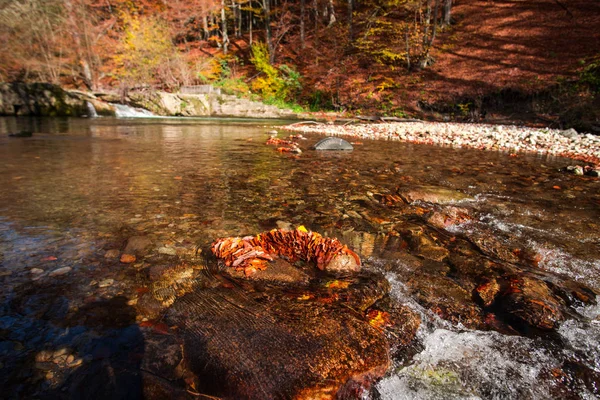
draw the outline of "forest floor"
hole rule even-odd
[[[574,82],[591,58],[600,54],[600,2],[585,0],[536,0],[528,1],[506,0],[485,0],[471,1],[457,0],[453,9],[453,26],[438,35],[431,53],[434,63],[425,69],[409,73],[392,71],[375,65],[363,66],[351,57],[336,60],[328,60],[327,46],[322,46],[311,55],[312,59],[322,57],[322,62],[308,62],[300,68],[309,86],[325,90],[334,88],[338,108],[356,114],[419,115],[441,120],[440,110],[445,118],[471,120],[526,121],[530,123],[549,123],[559,127],[561,115],[552,115],[572,106],[574,101],[585,103],[583,113],[589,113],[598,103],[597,95],[582,99],[581,95],[564,97],[555,102],[555,92],[566,82]],[[593,123],[599,122],[597,114],[590,117]]]

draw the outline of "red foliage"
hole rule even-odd
[[[255,236],[222,238],[213,243],[211,249],[217,258],[223,259],[226,266],[242,270],[248,275],[267,267],[267,261],[271,261],[276,257],[281,257],[291,262],[302,260],[315,263],[319,269],[323,270],[336,255],[349,255],[353,257],[358,265],[360,265],[360,257],[335,238],[326,238],[315,232],[309,231],[301,227],[293,231],[279,230],[273,230],[259,234]]]

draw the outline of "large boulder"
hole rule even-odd
[[[59,86],[47,83],[27,83],[18,82],[14,83],[0,83],[0,115],[11,115],[58,116],[81,116],[89,114],[85,98],[76,93],[71,93],[64,90]]]

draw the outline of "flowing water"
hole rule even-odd
[[[568,278],[600,291],[600,180],[564,174],[557,170],[572,163],[568,160],[530,155],[511,157],[507,154],[379,141],[364,141],[351,152],[315,152],[308,148],[321,138],[312,135],[300,143],[302,155],[283,154],[265,144],[272,122],[187,119],[29,119],[1,118],[0,127],[0,383],[16,397],[53,393],[69,381],[72,370],[107,351],[113,354],[144,345],[142,337],[124,329],[141,320],[132,302],[147,279],[141,272],[155,264],[176,263],[179,258],[192,260],[216,238],[252,234],[285,225],[306,227],[321,234],[338,237],[360,254],[367,269],[382,272],[392,285],[392,298],[422,315],[415,355],[395,362],[388,374],[365,396],[384,399],[507,398],[545,399],[550,397],[597,398],[600,372],[600,311],[597,305],[580,306],[575,316],[562,322],[554,337],[510,335],[492,331],[479,331],[440,318],[408,291],[406,275],[397,272],[411,267],[387,249],[390,229],[402,221],[393,208],[373,208],[368,201],[380,195],[423,186],[450,189],[466,194],[451,205],[467,210],[473,219],[448,227],[448,233],[476,238],[489,233],[503,246],[531,256],[540,271],[559,280]],[[122,250],[128,239],[135,236],[151,236],[156,256],[128,265],[109,258],[107,250]],[[558,388],[556,374],[567,363],[585,371]],[[24,130],[35,132],[31,138],[8,138],[9,133]],[[108,328],[122,328],[118,337]],[[70,367],[58,370],[52,364]]]

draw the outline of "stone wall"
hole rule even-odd
[[[166,116],[224,117],[255,118],[294,118],[298,116],[291,110],[285,110],[258,102],[213,92],[204,94],[179,94],[155,91],[132,92],[124,99],[113,94],[101,93],[95,94],[72,90],[65,90],[56,85],[45,83],[22,83],[0,83],[0,115],[13,116],[29,116],[74,117],[89,116],[90,111],[88,103],[93,105],[99,116],[115,116],[115,108],[111,103],[124,101],[128,105],[145,109],[157,115]]]

